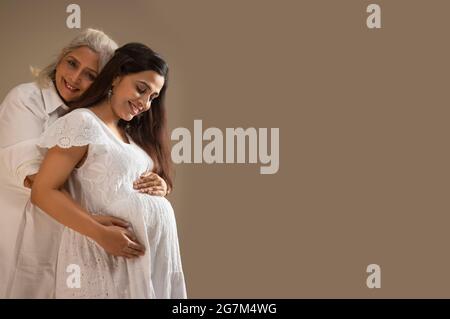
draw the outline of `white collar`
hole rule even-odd
[[[60,107],[67,111],[69,107],[65,105],[65,104],[57,92],[55,87],[52,81],[51,81],[48,87],[44,88],[41,89],[44,101],[45,109],[48,115],[52,113]]]

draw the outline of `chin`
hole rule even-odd
[[[72,102],[79,98],[81,96],[74,96],[64,97],[63,95],[64,100],[69,103],[70,102]]]
[[[128,116],[121,117],[121,119],[127,122],[129,122],[135,117],[131,115],[126,115]]]
[[[67,94],[60,93],[60,94],[63,99],[65,103],[72,102],[70,101],[75,100],[70,96],[65,95]]]

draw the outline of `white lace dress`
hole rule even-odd
[[[153,165],[151,158],[129,138],[131,144],[125,143],[116,137],[102,121],[90,109],[77,109],[56,121],[43,133],[39,141],[39,147],[50,148],[56,145],[65,148],[76,146],[89,145],[87,157],[81,167],[74,170],[69,182],[73,185],[72,195],[86,210],[94,214],[110,215],[119,217],[131,223],[139,242],[146,246],[146,255],[131,260],[109,255],[94,241],[66,227],[63,233],[57,263],[56,298],[186,298],[186,290],[180,255],[175,215],[172,207],[167,198],[140,193],[133,189],[133,182],[144,172],[151,169]],[[79,272],[79,288],[75,277]]]

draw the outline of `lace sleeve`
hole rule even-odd
[[[62,148],[69,148],[75,146],[82,146],[92,144],[104,144],[102,131],[98,122],[94,117],[94,116],[87,111],[82,109],[78,109],[60,118],[51,125],[40,137],[37,145],[42,148],[51,148],[55,146],[58,146]]]

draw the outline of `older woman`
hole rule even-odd
[[[70,109],[65,105],[79,98],[93,82],[100,71],[114,53],[118,45],[100,30],[87,29],[74,38],[68,46],[64,48],[56,61],[40,72],[35,82],[22,84],[12,89],[6,97],[0,107],[0,205],[2,209],[0,216],[0,297],[35,298],[54,298],[56,256],[59,246],[62,226],[30,203],[30,188],[39,169],[43,155],[36,146],[37,139],[44,130]],[[109,216],[95,217],[85,216],[111,229],[109,242],[114,241],[118,245],[127,246],[134,236],[128,229],[125,221]],[[146,174],[140,181],[148,189],[148,185],[156,185],[155,195],[165,195],[167,187],[163,180],[153,174],[150,179]],[[77,189],[68,185],[71,190]]]

